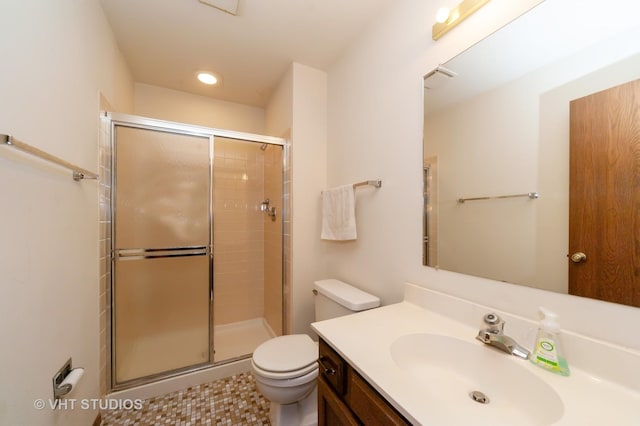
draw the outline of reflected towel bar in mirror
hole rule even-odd
[[[356,183],[353,184],[354,189],[358,187],[365,186],[373,186],[379,189],[382,185],[382,181],[380,180],[367,180],[369,181],[364,181]]]
[[[486,200],[495,199],[516,198],[523,197],[527,197],[530,199],[535,199],[539,198],[539,192],[528,192],[530,193],[516,194],[511,195],[493,196],[480,197],[468,198],[459,198],[457,203],[463,203],[467,201]]]

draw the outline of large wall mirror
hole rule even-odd
[[[628,23],[618,29],[591,31],[571,27],[570,19],[581,20],[583,15],[561,21],[562,12],[562,1],[546,1],[484,40],[425,76],[424,159],[424,265],[496,280],[640,307],[640,29]],[[557,27],[549,24],[549,20],[559,23]]]

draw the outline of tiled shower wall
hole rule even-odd
[[[290,334],[292,327],[290,312],[292,312],[292,278],[293,274],[292,253],[292,218],[293,214],[292,207],[292,155],[291,134],[290,130],[282,137],[287,141],[284,153],[283,194],[282,200],[283,204],[283,254],[283,293],[282,297],[284,305],[282,313],[284,317],[283,322],[284,329],[282,334]]]
[[[214,325],[221,325],[249,320],[263,317],[264,283],[264,213],[260,211],[260,203],[264,198],[263,174],[264,170],[264,152],[259,149],[259,144],[239,141],[216,137],[214,144],[214,242]]]
[[[283,186],[282,182],[283,178],[283,149],[279,146],[269,146],[264,152],[264,197],[272,200],[272,204],[276,209],[276,217],[264,216],[264,273],[264,317],[267,323],[276,335],[282,335],[282,311],[283,307],[282,286],[283,263],[282,258],[282,251],[283,238],[282,233],[283,223],[282,219],[283,211],[282,198]]]
[[[111,155],[109,130],[105,114],[101,113],[99,124],[99,180],[98,184],[99,192],[99,299],[99,331],[100,335],[99,368],[99,381],[100,391],[103,396],[107,393],[107,378],[110,373],[110,357],[107,351],[107,342],[110,337],[111,323],[110,325],[111,309],[110,291],[111,237]],[[111,109],[109,104],[101,95],[101,111],[107,111]]]

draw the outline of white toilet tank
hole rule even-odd
[[[348,284],[336,279],[327,279],[314,282],[315,316],[315,320],[319,321],[338,317],[369,309],[375,308],[380,305],[380,299],[377,297],[356,288]]]

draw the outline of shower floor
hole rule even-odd
[[[119,381],[128,380],[178,368],[207,362],[208,352],[208,331],[194,329],[187,333],[182,332],[179,339],[169,334],[149,336],[143,339],[136,339],[135,344],[132,343],[126,346],[128,350],[122,352],[117,368]],[[227,324],[214,327],[214,363],[225,361],[252,354],[257,346],[275,336],[262,317],[249,320]],[[176,345],[179,340],[182,344]]]
[[[222,325],[214,326],[214,345],[215,349],[214,362],[219,362],[251,354],[259,345],[275,336],[272,330],[267,326],[266,321],[262,318],[256,318],[250,320]]]
[[[191,330],[183,331],[179,333],[171,333],[157,334],[135,339],[121,341],[122,347],[127,348],[121,350],[117,366],[117,377],[120,382],[174,369],[207,362],[208,354],[208,330],[195,328]]]
[[[172,335],[150,336],[144,339],[137,339],[135,344],[127,345],[128,351],[122,353],[118,367],[118,376],[120,381],[127,380],[177,368],[207,362],[208,342],[206,330],[192,330],[190,334],[183,332],[180,340],[183,344],[177,346],[171,342],[177,341]],[[262,343],[275,336],[262,317],[249,320],[227,324],[214,327],[214,344],[215,350],[214,359],[215,363],[229,360],[251,354]],[[184,348],[193,348],[185,352]],[[166,350],[171,347],[175,350]]]

